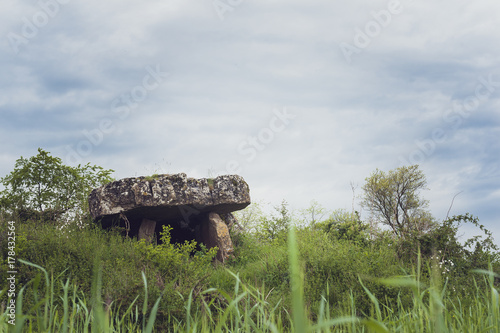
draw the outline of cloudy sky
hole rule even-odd
[[[36,155],[39,146],[71,165],[88,162],[115,170],[115,178],[153,174],[184,172],[193,177],[203,177],[239,172],[250,184],[253,200],[277,204],[285,198],[295,210],[306,208],[313,199],[329,209],[352,209],[353,191],[359,197],[364,180],[377,168],[386,171],[408,164],[419,164],[427,177],[429,190],[422,193],[436,218],[444,219],[454,195],[458,193],[450,214],[473,213],[500,239],[500,47],[500,3],[496,0],[391,1],[261,0],[107,0],[43,0],[37,1],[3,0],[0,15],[0,141],[0,176],[10,173],[17,158]]]

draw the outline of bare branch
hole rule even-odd
[[[454,201],[457,196],[463,192],[464,191],[461,191],[456,194],[454,196],[450,205],[449,209],[447,213],[446,218],[447,219],[449,218],[449,214],[452,208]]]
[[[352,214],[354,214],[355,210],[354,206],[355,202],[355,190],[356,190],[358,186],[355,187],[352,181],[351,180],[350,184],[353,195],[352,202]]]

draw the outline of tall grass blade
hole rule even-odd
[[[378,299],[365,287],[360,277],[358,277],[360,283],[363,288],[374,305],[378,321],[382,321],[382,316]]]
[[[118,323],[118,326],[121,327],[124,325],[125,321],[129,315],[133,314],[133,308],[137,300],[138,300],[139,296],[136,296],[136,297],[129,306]]]
[[[303,292],[303,281],[299,261],[299,257],[298,246],[296,240],[295,230],[292,226],[289,231],[288,245],[289,259],[290,278],[292,298],[292,311],[294,331],[298,333],[303,333],[308,332],[308,323],[305,311]]]
[[[147,280],[144,271],[141,272],[144,285],[144,294],[145,294],[143,307],[142,312],[142,328],[143,332],[145,330],[146,322],[146,316],[148,305],[148,289]]]
[[[156,318],[157,313],[160,303],[162,296],[160,296],[155,303],[151,311],[146,328],[143,331],[143,333],[149,333],[153,332],[153,330]]]
[[[68,298],[69,282],[69,278],[63,286],[64,295],[63,298],[63,312],[64,310],[63,319],[63,324],[62,331],[63,333],[67,333],[68,331],[68,327],[69,309]]]
[[[390,332],[386,326],[382,323],[372,318],[367,318],[369,319],[363,320],[363,324],[371,331],[378,333],[388,333]]]
[[[21,333],[23,329],[25,320],[25,316],[22,314],[23,298],[23,294],[25,289],[25,285],[24,287],[22,287],[17,297],[16,302],[16,320],[15,324],[14,333]]]
[[[51,294],[50,289],[50,281],[49,276],[46,270],[42,267],[36,264],[20,259],[18,261],[26,265],[33,267],[42,271],[45,277],[45,281],[46,283],[45,288],[44,307],[43,322],[42,320],[43,326],[42,330],[50,330],[50,323],[52,322],[52,318],[48,317],[50,312],[49,309],[49,303],[53,305],[53,291]]]
[[[92,309],[90,313],[91,321],[91,330],[98,333],[103,332],[107,332],[109,329],[107,323],[106,315],[103,307],[101,298],[102,284],[102,268],[99,258],[95,258],[94,267],[93,279],[92,284]]]

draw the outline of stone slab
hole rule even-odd
[[[150,177],[144,177],[126,178],[112,182],[93,190],[89,196],[89,208],[91,216],[96,220],[106,218],[115,217],[122,213],[133,220],[142,221],[143,218],[158,221],[173,219],[181,219],[185,217],[185,211],[195,211],[200,214],[210,212],[227,213],[246,208],[250,203],[249,187],[242,177],[235,175],[220,176],[213,179],[207,178],[196,179],[187,177],[184,173],[171,175],[167,174]]]

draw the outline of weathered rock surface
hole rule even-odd
[[[219,250],[217,254],[217,260],[223,262],[234,252],[232,240],[231,240],[228,227],[220,217],[217,213],[213,213],[208,214],[206,222],[200,225],[200,241],[204,243],[208,247],[206,248],[211,248],[217,246]]]
[[[109,183],[99,188],[93,190],[89,197],[89,207],[91,215],[96,221],[100,221],[103,227],[117,226],[125,229],[128,235],[151,241],[162,229],[163,225],[170,225],[173,229],[171,233],[173,242],[182,242],[186,240],[195,239],[202,242],[209,248],[216,246],[220,249],[216,258],[223,262],[233,253],[233,247],[228,228],[237,223],[231,212],[242,209],[250,204],[249,186],[242,177],[235,175],[220,176],[213,179],[198,179],[188,178],[184,173],[172,175],[159,175],[152,177],[145,177],[127,178]],[[222,220],[219,214],[223,216]]]
[[[250,204],[249,187],[242,177],[235,175],[226,175],[211,179],[199,179],[187,178],[186,173],[171,175],[160,175],[153,177],[147,177],[127,178],[109,183],[99,188],[93,190],[89,197],[89,207],[91,215],[94,219],[117,215],[124,212],[128,217],[137,215],[154,220],[176,218],[184,218],[187,212],[195,211],[199,213],[208,212],[227,213],[245,208]]]
[[[139,230],[138,237],[140,239],[144,239],[148,242],[150,242],[153,240],[155,231],[156,229],[156,221],[151,220],[147,219],[143,219]]]

